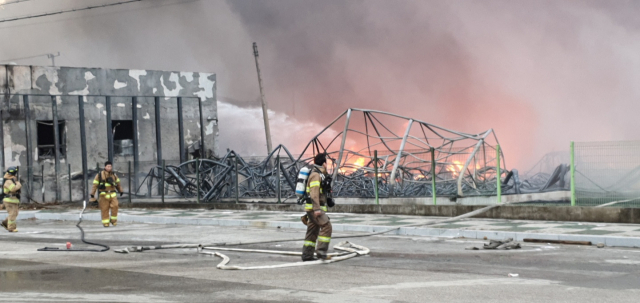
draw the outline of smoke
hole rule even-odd
[[[308,142],[314,129],[320,129],[348,107],[367,108],[393,112],[463,132],[476,133],[492,128],[496,131],[509,167],[526,169],[548,152],[568,149],[569,141],[637,140],[639,101],[640,60],[637,55],[640,44],[640,3],[632,1],[397,1],[371,0],[364,1],[306,0],[256,1],[181,1],[155,0],[119,7],[0,25],[0,59],[60,50],[63,55],[56,60],[64,65],[156,69],[213,72],[218,74],[218,95],[238,106],[220,104],[220,148],[233,148],[238,138],[248,138],[241,149],[261,154],[264,148],[263,130],[254,106],[259,95],[251,46],[252,41],[258,42],[266,94],[273,116],[274,144],[285,143],[295,153],[302,152],[296,142]],[[0,12],[0,18],[78,4],[71,1],[58,1],[54,4],[34,1],[8,6]],[[250,130],[245,119],[237,119],[243,107],[252,121]],[[28,64],[46,64],[46,59],[35,59]],[[86,4],[109,2],[90,0]]]
[[[221,135],[219,140],[220,146],[233,150],[244,156],[259,156],[264,157],[267,153],[265,134],[262,130],[264,129],[262,107],[244,108],[224,102],[218,102],[219,121],[227,121],[226,126],[232,128],[231,133],[235,135]],[[283,144],[292,154],[296,155],[302,152],[310,139],[321,131],[325,126],[314,122],[295,119],[284,113],[279,113],[269,109],[270,124],[272,132],[272,140],[278,144]],[[329,129],[326,136],[334,138],[339,132]]]

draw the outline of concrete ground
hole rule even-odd
[[[544,221],[470,218],[454,222],[423,226],[407,226],[405,225],[433,223],[449,218],[419,216],[372,214],[330,213],[334,231],[347,232],[372,232],[396,227],[405,226],[391,233],[396,235],[419,236],[460,237],[473,239],[496,238],[511,238],[521,241],[526,238],[553,240],[590,241],[594,244],[602,243],[608,246],[627,247],[640,247],[640,225],[636,224]],[[118,217],[121,222],[132,223],[149,223],[195,225],[246,226],[276,227],[298,229],[307,229],[300,221],[301,212],[191,209],[121,209]],[[34,218],[44,220],[77,220],[79,209],[62,209],[21,211],[18,220]],[[84,216],[87,220],[100,220],[99,210],[88,210]]]
[[[464,249],[471,246],[480,246],[486,241],[448,238],[395,236],[375,236],[350,240],[371,249],[371,255],[330,264],[301,267],[247,271],[226,271],[215,269],[221,259],[198,254],[192,249],[161,250],[127,254],[83,252],[37,252],[37,248],[48,246],[63,247],[68,240],[80,248],[79,233],[73,221],[20,220],[18,233],[0,232],[0,299],[12,302],[63,301],[100,302],[110,301],[149,302],[421,302],[637,302],[640,295],[640,250],[629,248],[536,244],[522,243],[522,249],[506,251]],[[272,227],[121,223],[118,227],[102,228],[98,222],[84,222],[88,240],[105,243],[114,247],[168,243],[203,243],[303,238],[304,230]],[[299,261],[297,257],[238,252],[222,252],[231,258],[230,264],[243,266],[277,264]],[[302,241],[240,247],[292,251],[300,251]],[[507,277],[510,272],[519,277]]]

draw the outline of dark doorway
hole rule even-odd
[[[55,158],[55,140],[54,125],[52,120],[37,120],[37,137],[38,159],[51,159]],[[66,157],[66,135],[65,120],[58,120],[59,143],[60,151],[60,157]]]
[[[133,141],[134,137],[133,120],[112,120],[112,125],[114,153],[115,155],[124,156],[129,156],[133,155]]]

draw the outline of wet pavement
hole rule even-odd
[[[627,247],[640,247],[640,225],[628,224],[518,220],[469,218],[449,223],[433,224],[426,226],[416,226],[420,224],[432,223],[449,218],[438,217],[368,214],[334,213],[329,212],[333,225],[333,231],[350,232],[372,232],[397,227],[402,227],[390,233],[395,235],[451,237],[476,239],[493,238],[512,238],[520,241],[527,238],[553,240],[590,241],[594,244],[602,243],[608,246]],[[307,228],[300,221],[301,212],[249,211],[211,210],[199,209],[189,210],[181,209],[123,209],[119,214],[119,221],[129,223],[141,223],[174,224],[204,226],[208,225],[227,226],[245,226],[278,227],[290,229],[303,229]],[[22,211],[18,219],[22,220],[33,218],[40,220],[77,220],[79,209],[60,209],[56,210]],[[100,217],[98,210],[88,210],[83,217],[89,221],[99,221]]]
[[[523,243],[523,249],[510,251],[464,250],[470,246],[482,246],[483,241],[464,239],[448,239],[429,237],[379,236],[350,239],[371,249],[371,255],[325,265],[250,271],[226,271],[215,269],[221,259],[199,254],[193,249],[160,250],[126,254],[85,252],[38,252],[37,248],[51,246],[63,248],[68,240],[76,247],[83,247],[74,222],[31,220],[22,220],[19,224],[20,233],[0,233],[0,290],[3,300],[21,302],[57,301],[98,302],[265,302],[422,302],[429,301],[446,302],[495,301],[522,302],[636,302],[640,294],[640,250],[636,249]],[[153,245],[163,243],[205,243],[300,238],[298,242],[284,242],[240,247],[292,251],[300,251],[304,231],[298,229],[242,226],[199,226],[172,224],[120,224],[116,227],[104,228],[97,222],[85,222],[87,240],[109,244],[115,248],[132,245]],[[230,265],[250,266],[279,264],[298,261],[298,257],[239,252],[222,252],[231,258]],[[508,273],[517,273],[519,277],[508,277]]]

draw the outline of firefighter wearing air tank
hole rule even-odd
[[[315,260],[314,255],[314,250],[318,258],[322,259],[326,259],[332,232],[332,226],[329,218],[326,213],[327,209],[327,195],[328,191],[324,189],[322,185],[326,185],[330,177],[327,174],[326,154],[319,154],[314,157],[314,166],[307,181],[307,187],[306,189],[308,197],[305,206],[307,220],[307,231],[303,247],[302,260],[307,261]]]
[[[17,232],[16,219],[18,215],[20,198],[21,187],[21,183],[19,182],[17,177],[18,169],[17,167],[10,167],[7,171],[4,176],[3,193],[4,197],[3,200],[3,204],[7,211],[8,215],[6,219],[1,222],[2,226],[10,232]]]
[[[95,194],[98,190],[98,202],[101,214],[102,223],[104,227],[109,227],[111,223],[113,226],[117,226],[118,202],[116,188],[122,197],[123,191],[120,183],[120,179],[112,172],[112,163],[108,160],[105,164],[105,169],[97,174],[93,182],[93,186],[90,194],[92,199],[95,199]]]

